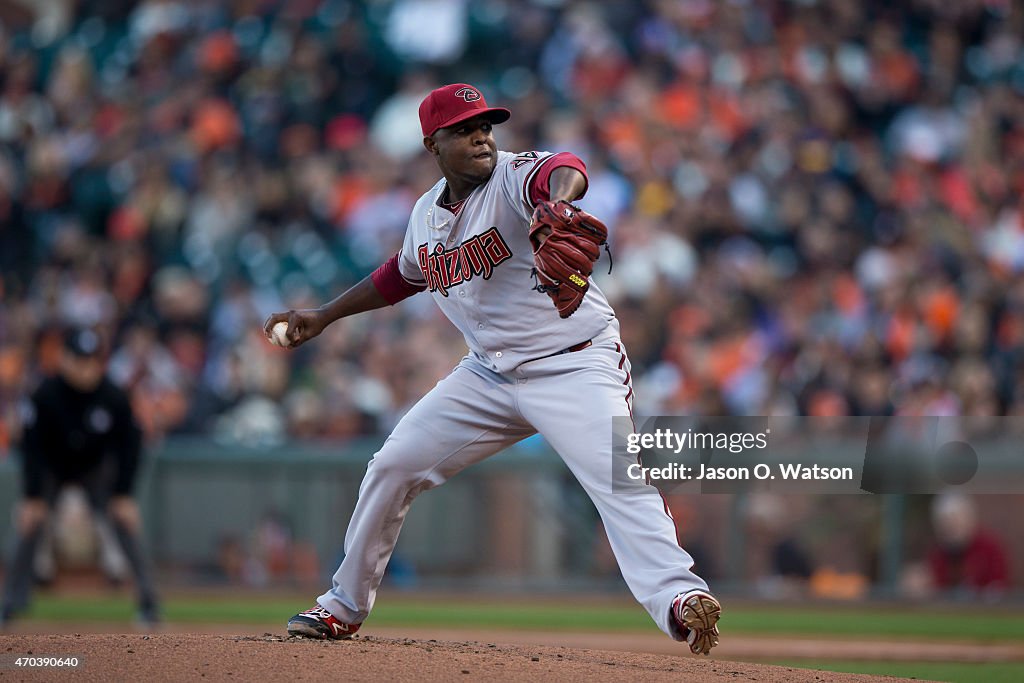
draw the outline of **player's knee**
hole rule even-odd
[[[406,491],[416,488],[429,488],[436,484],[431,476],[432,466],[428,463],[424,463],[422,458],[418,458],[419,453],[409,453],[397,448],[380,450],[371,460],[368,465],[365,481],[372,485],[384,485],[397,488]]]
[[[412,481],[416,474],[408,461],[395,454],[378,453],[369,461],[367,469],[367,478],[397,483],[407,483]]]

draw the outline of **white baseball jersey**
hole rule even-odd
[[[661,497],[649,486],[621,493],[612,489],[612,418],[631,416],[631,366],[619,336],[617,321],[603,293],[593,283],[576,313],[561,320],[548,295],[533,290],[533,256],[528,231],[533,209],[528,197],[530,181],[552,154],[532,152],[516,155],[501,151],[492,177],[467,197],[455,215],[437,204],[446,184],[442,179],[416,203],[397,262],[400,274],[409,284],[428,288],[447,317],[462,331],[472,352],[407,412],[368,465],[345,538],[345,555],[328,590],[316,601],[343,624],[360,624],[369,614],[410,505],[419,493],[439,485],[466,468],[537,432],[554,447],[596,506],[627,585],[658,626],[674,640],[686,639],[670,609],[677,596],[708,587],[692,570],[693,560],[678,544],[675,525]],[[590,340],[591,344],[570,353],[557,353]],[[411,294],[412,287],[388,300]]]
[[[547,294],[533,290],[533,252],[528,233],[534,207],[530,202],[527,189],[533,177],[553,154],[548,152],[500,153],[492,177],[472,191],[456,215],[437,204],[446,184],[443,178],[418,200],[412,212],[399,258],[399,271],[408,282],[427,287],[446,316],[462,332],[473,356],[492,370],[505,373],[523,362],[556,353],[567,347],[592,339],[616,319],[604,294],[593,282],[579,309],[567,319],[561,319]]]

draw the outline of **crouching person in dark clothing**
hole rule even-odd
[[[135,577],[138,593],[139,619],[149,625],[159,620],[157,600],[150,573],[141,551],[141,516],[131,492],[140,457],[142,437],[126,393],[106,378],[106,359],[99,335],[88,329],[76,329],[66,332],[57,376],[45,379],[25,406],[23,438],[21,443],[23,496],[16,511],[16,543],[8,568],[0,614],[0,624],[28,607],[32,585],[33,561],[48,515],[62,487],[68,484],[82,485],[95,514],[107,515]]]

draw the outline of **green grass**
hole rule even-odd
[[[789,634],[828,637],[884,637],[915,639],[947,639],[1004,642],[1024,642],[1024,615],[990,613],[958,614],[956,620],[949,618],[951,611],[895,608],[882,614],[868,609],[812,606],[805,608],[739,605],[733,608],[726,604],[721,627],[729,633],[775,637]],[[534,600],[515,603],[466,599],[454,602],[393,595],[378,602],[370,621],[377,626],[423,626],[604,632],[611,631],[656,632],[655,627],[640,606],[594,605],[581,600],[578,605],[562,599],[555,605]],[[250,601],[237,596],[218,598],[186,596],[166,600],[164,617],[171,622],[200,623],[283,624],[293,613],[309,605],[303,599],[263,598],[257,595]],[[129,621],[135,612],[131,602],[124,598],[38,596],[29,616],[44,620],[101,621]]]
[[[816,660],[785,660],[770,662],[774,664],[798,668],[820,669],[830,671],[895,676],[958,683],[1018,683],[1024,680],[1024,663],[955,663],[933,662],[875,662]]]
[[[838,607],[827,610],[815,607],[797,608],[775,608],[758,606],[738,609],[723,614],[723,620],[727,618],[730,632],[766,635],[780,633],[831,636],[883,636],[903,638],[949,639],[993,641],[1024,641],[1024,615],[991,613],[979,608],[975,613],[956,613],[956,619],[950,610],[910,609],[897,607],[883,611]]]

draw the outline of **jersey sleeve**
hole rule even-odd
[[[374,285],[387,302],[391,305],[395,304],[426,289],[426,285],[421,282],[412,282],[401,273],[401,250],[371,274]]]
[[[503,181],[505,192],[515,209],[525,220],[530,221],[537,202],[549,200],[548,187],[551,174],[556,169],[562,167],[573,168],[581,172],[588,183],[588,178],[585,164],[576,156],[568,152],[555,153],[531,151],[516,155],[506,162]]]

